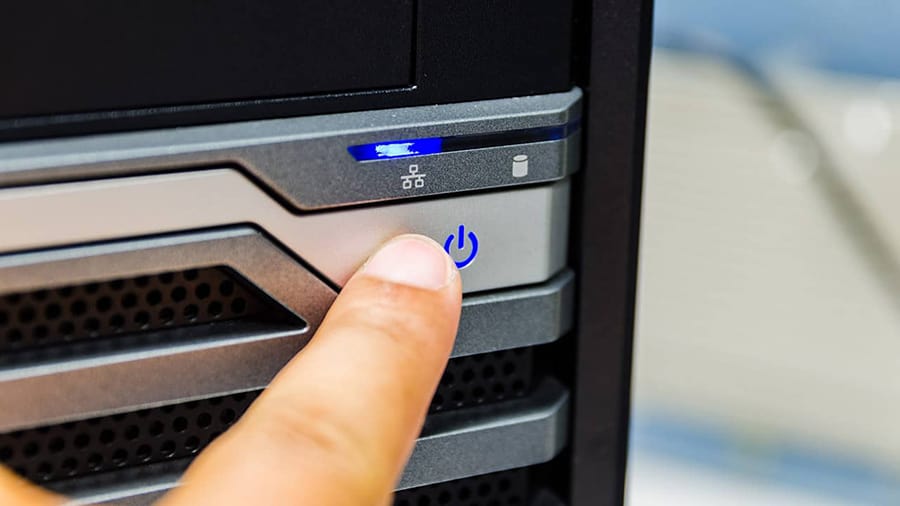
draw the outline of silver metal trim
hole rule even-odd
[[[547,185],[496,193],[471,195],[369,208],[300,215],[290,213],[239,172],[226,169],[48,185],[0,190],[0,253],[54,247],[246,223],[258,225],[334,283],[341,287],[364,260],[381,244],[400,233],[413,232],[433,237],[440,243],[462,223],[479,234],[481,246],[476,261],[462,271],[464,291],[471,292],[542,282],[563,268],[566,254],[569,188],[568,179]]]
[[[556,456],[564,448],[568,429],[569,395],[563,386],[549,379],[541,383],[529,398],[497,405],[432,415],[428,419],[423,436],[419,438],[397,490],[416,487],[545,462]],[[178,476],[166,476],[114,488],[87,492],[75,495],[75,504],[95,504],[110,503],[132,506],[147,505],[158,499],[167,491],[177,485]]]
[[[213,125],[14,143],[0,145],[0,186],[47,183],[61,180],[90,179],[212,167],[240,167],[296,209],[321,209],[335,206],[557,180],[575,171],[578,165],[579,133],[562,140],[445,153],[411,158],[359,163],[347,151],[347,146],[396,140],[478,134],[563,125],[579,118],[581,91],[575,87],[570,92],[463,103]],[[428,171],[427,185],[404,189],[398,178],[407,173],[410,164],[418,164]],[[529,168],[525,177],[515,177],[512,172],[513,155],[528,155]]]
[[[10,292],[204,266],[224,265],[230,267],[308,323],[305,328],[243,326],[211,339],[200,339],[197,329],[186,331],[193,339],[136,351],[121,351],[95,357],[76,358],[57,362],[0,369],[0,398],[8,409],[0,409],[0,430],[7,431],[206,397],[231,392],[264,387],[311,337],[336,295],[333,290],[257,232],[247,227],[164,238],[148,239],[0,257],[0,292]]]

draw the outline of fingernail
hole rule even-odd
[[[439,289],[447,285],[456,271],[455,266],[451,264],[449,257],[437,243],[423,236],[408,235],[396,238],[384,245],[368,262],[362,270],[366,275],[382,279],[393,283],[434,290]]]

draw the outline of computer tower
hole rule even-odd
[[[88,503],[146,504],[173,486],[194,455],[235,421],[283,364],[307,343],[345,280],[376,246],[399,232],[424,233],[444,245],[462,271],[465,303],[456,345],[395,498],[395,504],[621,504],[627,439],[628,396],[651,2],[638,0],[482,1],[387,0],[373,4],[340,0],[190,3],[171,0],[73,3],[52,0],[9,5],[0,19],[0,45],[4,62],[0,86],[0,461],[30,480]]]

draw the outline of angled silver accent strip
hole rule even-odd
[[[296,209],[310,210],[353,204],[558,180],[575,171],[578,165],[579,132],[558,140],[466,150],[425,156],[358,163],[347,151],[348,146],[411,139],[484,134],[567,125],[580,118],[581,91],[574,87],[570,92],[473,102],[203,126],[14,143],[0,145],[0,186],[46,183],[61,180],[90,179],[212,167],[239,166]],[[425,185],[405,188],[401,183],[411,164],[416,164],[429,176]],[[513,175],[512,164],[514,155],[528,156],[528,174]]]
[[[0,409],[0,432],[211,396],[225,393],[264,387],[310,338],[336,295],[334,291],[255,230],[249,227],[166,238],[150,239],[0,257],[0,292],[10,292],[204,266],[229,266],[309,324],[304,328],[292,328],[288,325],[243,324],[231,327],[225,335],[200,336],[200,328],[180,329],[189,339],[141,350],[121,350],[102,355],[0,369],[0,398],[8,409]]]
[[[430,416],[423,434],[418,440],[397,489],[411,488],[545,462],[556,456],[564,446],[567,435],[569,404],[569,393],[555,380],[545,380],[529,398],[481,408],[475,408]],[[178,476],[168,476],[125,485],[119,488],[86,492],[76,496],[76,504],[101,504],[106,503],[131,506],[148,505],[157,500],[168,490],[177,485]]]
[[[398,487],[404,489],[545,462],[557,455],[566,442],[569,398],[566,390],[556,381],[548,379],[541,383],[529,398],[507,403],[435,415],[427,420],[422,436],[418,440]]]
[[[478,235],[480,247],[476,260],[462,271],[464,291],[470,292],[542,282],[563,268],[566,253],[569,186],[568,179],[549,185],[500,192],[324,213],[293,215],[240,173],[229,168],[194,172],[48,185],[0,190],[0,253],[126,238],[254,222],[335,284],[342,286],[359,265],[381,244],[400,233],[414,232],[429,236],[441,243],[462,224]]]
[[[572,328],[574,308],[574,273],[567,269],[542,284],[467,296],[463,299],[463,308],[456,340],[453,351],[453,356],[471,355],[526,346],[534,346],[556,341]]]

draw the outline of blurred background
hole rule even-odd
[[[628,504],[633,505],[789,505],[900,504],[900,80],[900,2],[867,0],[657,0],[649,100],[633,383],[633,409],[628,478]]]

